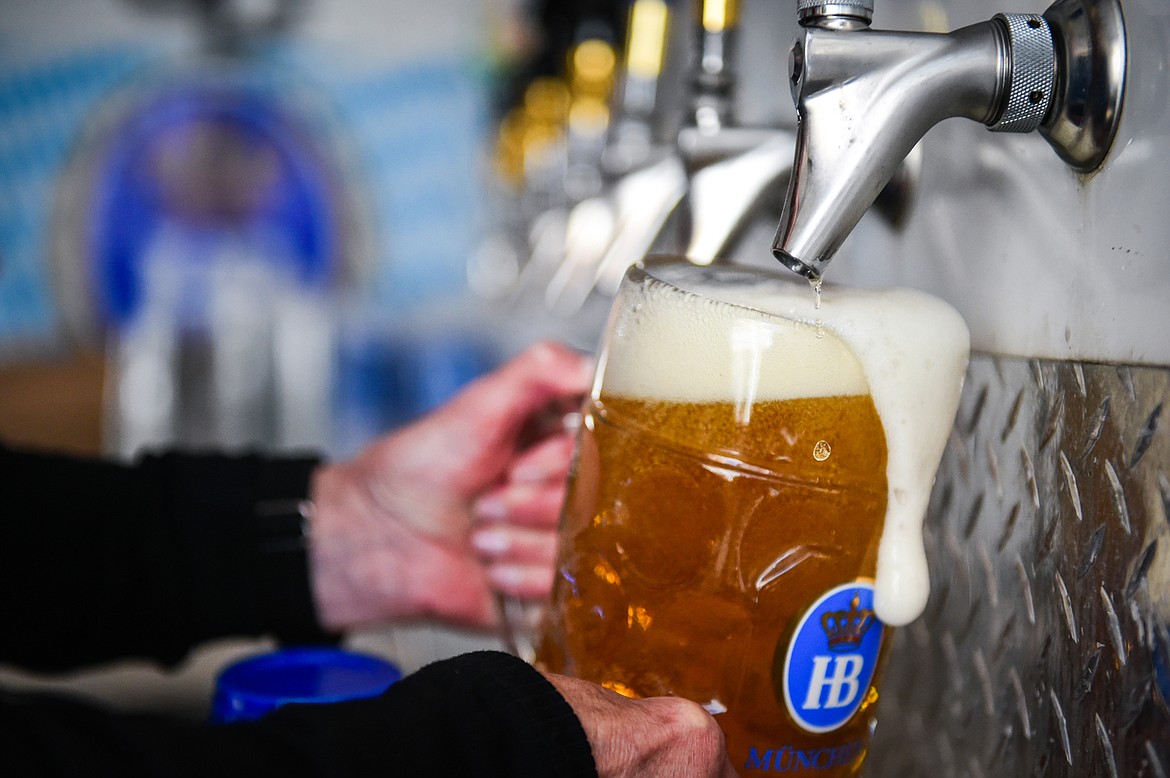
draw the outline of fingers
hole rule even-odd
[[[574,439],[570,433],[560,433],[533,446],[515,459],[507,474],[507,482],[481,497],[472,508],[477,524],[470,537],[471,543],[484,565],[485,573],[491,586],[500,593],[522,599],[545,599],[551,591],[557,543],[556,529],[563,502]]]
[[[489,377],[489,384],[501,384],[510,388],[526,389],[539,393],[543,392],[545,400],[566,396],[583,394],[589,390],[593,379],[594,364],[592,359],[578,353],[564,345],[549,341],[530,346]]]
[[[509,524],[540,528],[553,528],[557,526],[566,488],[564,484],[533,486],[525,484],[507,484],[488,493],[477,501],[473,508],[473,515],[479,522],[494,524]]]
[[[574,443],[573,435],[563,432],[535,445],[515,459],[506,474],[504,483],[480,496],[473,506],[472,513],[478,521],[491,523],[510,523],[533,527],[556,527],[562,507]]]
[[[487,578],[494,590],[500,594],[521,600],[545,601],[552,591],[554,574],[551,565],[528,566],[508,564],[490,564],[485,568]]]
[[[530,347],[500,368],[470,384],[448,404],[448,412],[466,421],[475,431],[466,438],[489,452],[518,437],[525,424],[553,404],[584,395],[592,383],[593,361],[564,346],[550,342],[543,342]]]
[[[546,598],[551,591],[557,540],[555,533],[549,530],[532,530],[503,525],[488,525],[472,531],[471,542],[484,564],[487,578],[494,589],[504,594],[525,599]]]
[[[504,525],[488,525],[476,529],[472,532],[471,541],[477,551],[487,562],[518,565],[541,565],[549,568],[555,560],[557,537],[554,532],[546,530],[533,530]]]
[[[654,720],[667,741],[667,747],[653,756],[654,769],[665,768],[664,775],[670,775],[683,768],[689,773],[698,767],[699,774],[719,778],[737,778],[737,774],[727,754],[725,736],[713,717],[697,703],[677,697],[656,697],[635,701]],[[647,769],[640,768],[638,774],[647,774]],[[679,743],[686,745],[680,754]]]
[[[526,484],[545,484],[563,481],[568,475],[575,439],[573,433],[566,431],[544,439],[523,452],[513,461],[507,476],[509,481]]]

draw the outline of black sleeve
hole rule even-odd
[[[289,536],[263,508],[305,497],[315,459],[179,454],[146,457],[132,465],[0,448],[0,648],[0,661],[35,670],[57,671],[126,658],[142,658],[172,665],[200,642],[219,637],[271,635],[285,642],[321,642],[332,639],[317,626],[309,585],[306,552],[298,535]]]
[[[332,705],[289,705],[258,721],[226,725],[200,725],[151,717],[109,714],[75,703],[23,695],[0,695],[0,763],[14,775],[204,776],[208,775],[293,776],[546,776],[553,778],[597,776],[586,735],[569,705],[545,678],[518,658],[499,652],[479,652],[432,664],[394,685],[381,697]]]

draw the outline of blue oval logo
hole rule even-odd
[[[859,708],[872,682],[884,629],[873,612],[873,586],[870,582],[857,581],[836,587],[822,595],[805,613],[796,627],[784,661],[782,679],[784,701],[790,715],[799,726],[809,732],[822,733],[834,730],[845,724]]]

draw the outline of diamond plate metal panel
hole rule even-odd
[[[1170,776],[1170,444],[1163,412],[1170,399],[1170,369],[1029,360],[977,355],[972,361],[959,414],[936,483],[925,533],[933,589],[924,617],[896,633],[867,776]]]

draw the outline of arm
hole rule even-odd
[[[380,697],[332,705],[292,705],[280,709],[258,721],[216,726],[160,717],[112,713],[72,702],[44,697],[0,695],[0,758],[13,775],[108,775],[175,776],[239,775],[322,776],[461,776],[472,775],[582,777],[595,775],[588,742],[570,707],[547,680],[518,659],[499,652],[482,652],[435,663],[405,678]]]
[[[498,652],[478,652],[432,664],[397,683],[380,697],[331,705],[289,705],[257,721],[217,726],[163,718],[111,713],[61,699],[0,693],[0,759],[13,774],[71,776],[103,774],[177,777],[234,774],[296,776],[520,776],[628,778],[735,778],[717,724],[696,703],[674,698],[630,700],[581,680],[543,675],[515,657]]]
[[[269,519],[256,511],[270,500],[305,496],[315,460],[171,454],[145,457],[132,466],[0,447],[0,619],[0,660],[40,671],[56,671],[125,658],[149,658],[167,664],[177,662],[196,644],[216,637],[270,634],[291,642],[328,640],[314,618],[303,547],[270,543]]]

